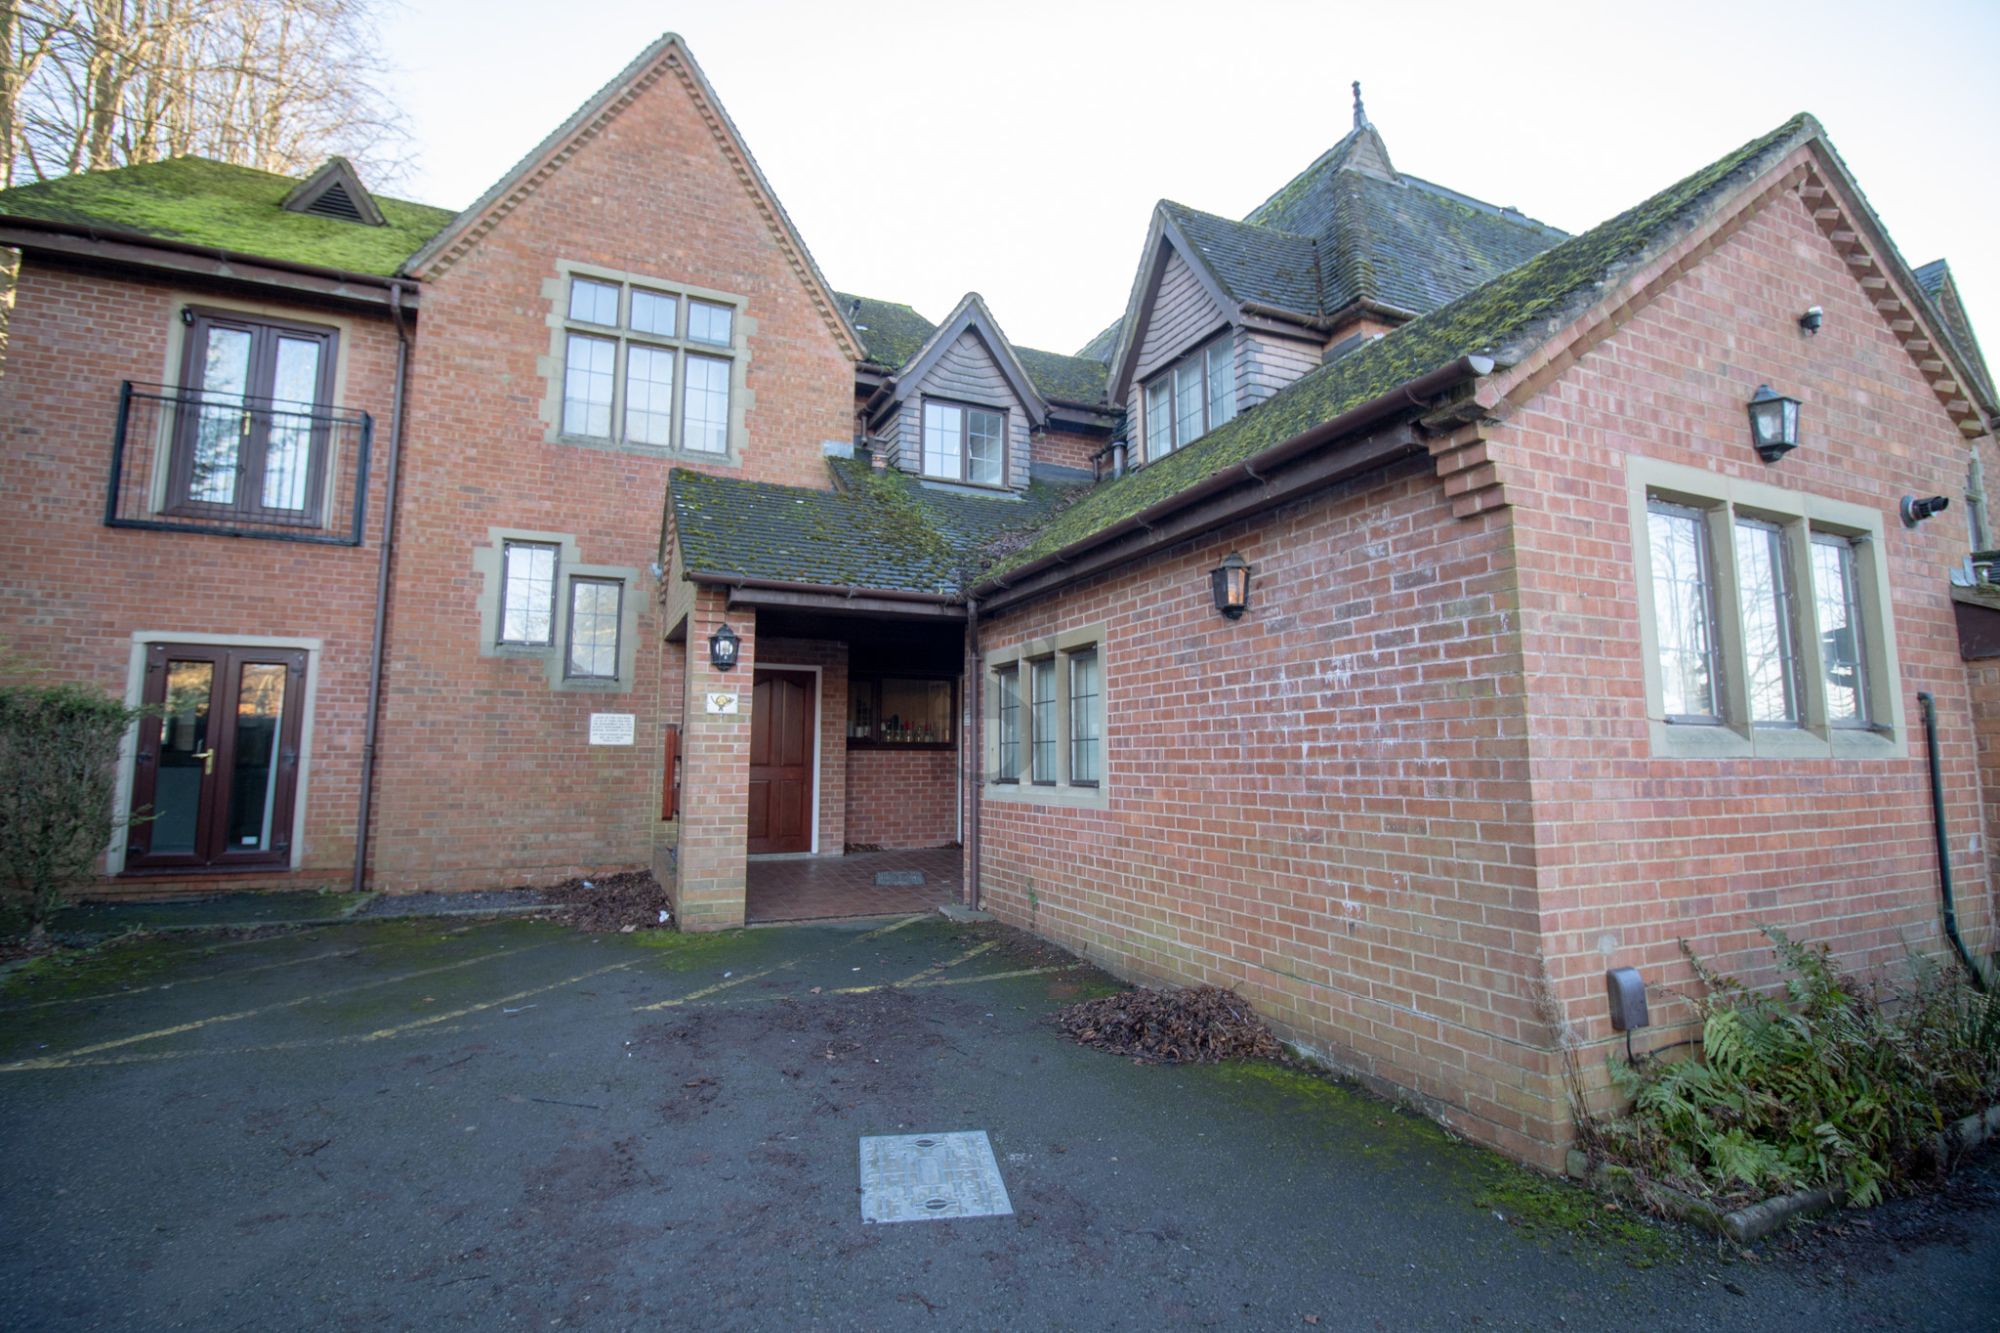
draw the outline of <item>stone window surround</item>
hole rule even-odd
[[[1655,756],[1691,758],[1818,758],[1879,759],[1903,757],[1906,730],[1882,517],[1878,510],[1664,461],[1635,457],[1626,459],[1634,574],[1651,750]],[[1736,570],[1734,519],[1738,513],[1776,524],[1784,534],[1795,587],[1810,590],[1807,547],[1812,532],[1854,538],[1855,567],[1861,602],[1870,727],[1828,726],[1818,635],[1811,632],[1809,590],[1794,598],[1794,614],[1804,620],[1797,637],[1804,691],[1801,726],[1751,726],[1742,665],[1744,658]],[[1655,498],[1701,510],[1706,514],[1725,721],[1719,725],[1671,723],[1665,719],[1647,518],[1649,501]]]
[[[583,563],[575,534],[489,526],[489,543],[474,548],[473,565],[483,584],[478,598],[480,656],[540,661],[552,691],[584,693],[628,693],[634,688],[639,606],[644,599],[639,594],[639,571],[635,568]],[[508,541],[540,543],[557,547],[557,593],[552,644],[536,645],[500,643],[504,549]],[[618,672],[616,679],[569,677],[566,668],[572,581],[577,578],[614,579],[622,582]]]
[[[542,293],[549,303],[545,320],[549,333],[548,351],[536,360],[545,391],[539,413],[545,425],[545,442],[653,456],[665,456],[729,467],[740,466],[747,435],[747,414],[755,398],[746,381],[751,359],[750,340],[756,329],[756,319],[746,313],[747,300],[741,296],[644,273],[634,273],[558,258],[553,276],[543,280]],[[731,363],[729,421],[726,450],[720,453],[681,449],[678,423],[673,447],[633,443],[624,440],[625,362],[622,347],[632,340],[728,358]],[[732,342],[725,348],[677,338],[666,338],[568,320],[571,281],[574,277],[674,294],[683,305],[677,319],[686,320],[685,302],[690,299],[731,307]],[[567,336],[573,332],[614,339],[622,346],[614,379],[611,413],[613,432],[609,439],[563,433],[562,417]],[[676,375],[674,418],[679,423],[686,378],[683,370]]]
[[[1095,624],[1023,641],[984,653],[982,660],[985,679],[982,691],[982,798],[991,800],[1083,809],[1109,810],[1111,778],[1108,751],[1112,664],[1104,625]],[[1066,666],[1071,652],[1093,647],[1098,654],[1098,715],[1099,777],[1094,786],[1075,786],[1070,784],[1070,674]],[[1058,780],[1051,786],[1029,780],[1029,756],[1032,739],[1027,692],[1031,662],[1051,657],[1057,660],[1055,714],[1060,734],[1057,739]],[[997,672],[1010,666],[1019,669],[1021,685],[1021,779],[1013,782],[997,781],[999,758],[999,692],[994,682]]]

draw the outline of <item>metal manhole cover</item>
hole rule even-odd
[[[1013,1210],[985,1130],[934,1134],[861,1137],[860,1144],[861,1211],[864,1224],[927,1219],[1011,1215]]]
[[[876,873],[874,882],[878,886],[890,887],[897,886],[923,886],[926,882],[924,873],[919,870],[901,870],[899,871],[880,871]]]

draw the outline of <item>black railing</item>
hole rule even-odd
[[[108,526],[353,546],[362,542],[373,420],[364,412],[338,412],[305,404],[127,382],[121,389],[105,512]]]

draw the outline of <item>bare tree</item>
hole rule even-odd
[[[0,74],[0,138],[7,183],[194,154],[289,175],[301,174],[336,152],[358,161],[378,180],[395,178],[405,167],[406,136],[398,113],[384,89],[391,74],[376,37],[375,0],[0,0],[0,50],[7,64]]]

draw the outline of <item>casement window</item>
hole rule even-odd
[[[615,680],[619,676],[623,590],[621,580],[579,576],[571,580],[565,675],[576,680]]]
[[[1181,358],[1145,384],[1143,402],[1146,455],[1149,461],[1161,458],[1236,416],[1234,336],[1228,333]]]
[[[1090,628],[988,654],[987,766],[989,790],[1002,799],[1025,799],[1051,804],[1104,807],[1104,693],[1100,629]]]
[[[733,383],[741,353],[735,306],[645,280],[573,275],[568,277],[559,337],[562,363],[557,414],[561,436],[704,455],[726,455],[730,449]]]
[[[1687,755],[1888,755],[1901,724],[1879,514],[1867,509],[1649,460],[1633,460],[1636,546],[1643,566],[1638,592],[1649,708],[1656,750]]]
[[[503,645],[545,647],[553,644],[556,619],[556,594],[559,547],[549,543],[504,540],[502,558],[501,623],[497,642]]]
[[[236,518],[306,527],[318,525],[322,511],[329,456],[336,425],[331,411],[339,333],[334,328],[243,315],[237,312],[190,307],[183,314],[189,328],[162,512],[179,517]]]
[[[923,475],[933,478],[993,486],[1006,484],[1007,414],[1002,411],[930,399],[923,402]]]
[[[1021,717],[1020,670],[1018,664],[1010,664],[995,671],[994,678],[997,724],[997,758],[995,781],[1003,783],[1018,783],[1021,771]]]

